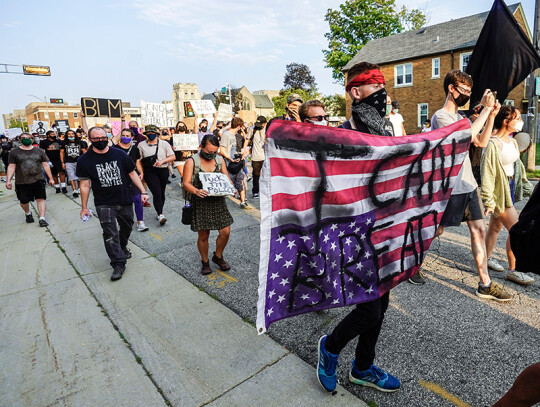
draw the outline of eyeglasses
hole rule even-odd
[[[471,90],[469,89],[464,88],[460,86],[457,86],[454,88],[458,89],[458,92],[463,94],[467,96],[470,96],[471,94]]]
[[[106,141],[108,141],[108,138],[107,137],[104,137],[100,138],[94,138],[90,139],[91,142]]]
[[[321,121],[325,120],[327,121],[329,120],[329,116],[327,115],[323,116],[321,115],[317,115],[319,116],[315,116],[307,117],[311,120],[316,121]]]

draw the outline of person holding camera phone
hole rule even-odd
[[[243,209],[251,209],[251,207],[246,201],[246,193],[245,174],[243,170],[246,161],[244,161],[248,154],[248,149],[242,149],[238,152],[236,134],[243,127],[244,123],[240,117],[234,117],[231,122],[230,128],[222,132],[220,152],[225,159],[227,164],[227,169],[234,186],[239,193],[241,202],[239,206]]]

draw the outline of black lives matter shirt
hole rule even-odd
[[[63,141],[59,139],[52,140],[48,138],[41,141],[40,146],[41,149],[45,150],[46,154],[51,162],[60,162],[60,151],[63,147]]]
[[[131,180],[129,174],[135,170],[135,165],[130,157],[120,149],[110,148],[107,153],[101,154],[95,152],[91,147],[86,154],[81,156],[77,162],[76,174],[78,178],[90,180],[96,206],[125,205],[133,203],[130,187]]]
[[[72,142],[68,141],[63,145],[65,155],[63,160],[67,163],[76,163],[78,159],[82,154],[82,149],[87,149],[86,143],[82,141],[74,141]]]

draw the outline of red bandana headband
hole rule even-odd
[[[351,82],[346,85],[346,91],[350,91],[351,88],[364,85],[371,84],[379,83],[381,84],[385,84],[385,80],[383,75],[381,71],[377,69],[371,69],[373,70],[366,71],[360,74],[354,78]]]

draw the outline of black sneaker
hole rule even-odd
[[[126,259],[128,259],[132,258],[132,254],[130,250],[126,248],[124,248],[122,249],[124,254],[125,254]]]
[[[56,194],[60,194],[61,193],[61,189],[60,188],[56,188]]]
[[[47,227],[49,225],[47,221],[44,219],[39,219],[39,226],[42,227]]]
[[[259,197],[259,193],[254,193],[253,192],[252,197],[255,198]]]
[[[172,178],[176,178],[176,176],[174,173],[172,174],[171,175]]]
[[[79,197],[79,193],[75,191],[73,193],[73,197],[75,198]]]
[[[411,284],[418,285],[424,285],[426,281],[425,280],[423,272],[419,269],[417,273],[408,280]]]
[[[32,214],[26,215],[25,213],[26,219],[26,223],[34,223],[34,219]]]
[[[68,192],[66,187],[62,187],[61,192],[65,194],[69,193]]]
[[[111,281],[116,281],[122,278],[122,276],[125,271],[125,266],[115,266],[113,270],[113,272],[111,276]]]

